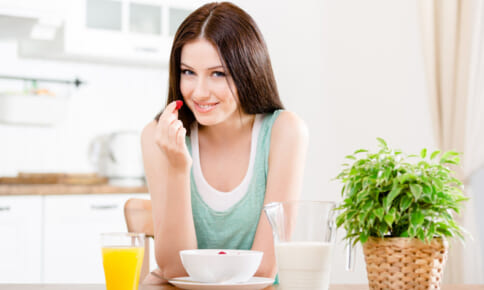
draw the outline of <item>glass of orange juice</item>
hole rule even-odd
[[[137,290],[139,282],[140,274],[144,253],[144,234],[140,233],[103,233],[101,236],[103,263],[106,285],[106,290]]]

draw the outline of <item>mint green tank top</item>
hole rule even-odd
[[[198,246],[199,249],[251,249],[257,228],[262,212],[266,189],[271,133],[272,125],[282,110],[276,110],[274,113],[265,115],[262,122],[257,142],[257,148],[252,179],[249,184],[248,190],[244,197],[226,211],[215,211],[206,204],[198,193],[192,169],[190,180],[191,188],[191,196],[192,210]],[[190,138],[186,137],[186,142],[190,155],[192,153]]]

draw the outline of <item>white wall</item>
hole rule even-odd
[[[340,186],[331,180],[338,172],[344,156],[361,147],[376,148],[376,137],[382,137],[398,148],[414,152],[424,146],[434,147],[424,81],[415,1],[356,0],[322,1],[240,0],[235,2],[248,11],[254,18],[265,36],[271,55],[282,99],[287,108],[298,113],[306,121],[310,131],[310,144],[304,186],[303,199],[338,200]],[[165,99],[167,74],[165,70],[21,59],[16,58],[14,45],[0,42],[0,74],[44,75],[49,77],[72,78],[77,75],[89,83],[72,95],[69,117],[66,121],[51,129],[23,128],[0,125],[0,174],[15,174],[17,170],[72,171],[86,171],[90,168],[85,157],[89,139],[99,133],[124,128],[141,128],[161,106]],[[343,246],[335,254],[333,283],[350,283],[366,281],[363,261],[360,253],[356,273],[344,273]]]
[[[418,152],[420,148],[434,146],[428,107],[418,29],[416,1],[395,1],[373,0],[362,1],[342,0],[338,1],[325,1],[323,7],[323,73],[322,78],[323,86],[322,97],[324,101],[320,112],[325,116],[323,130],[318,131],[313,127],[321,144],[316,160],[323,164],[319,180],[313,175],[313,188],[322,188],[316,195],[332,198],[339,197],[340,186],[328,181],[338,173],[344,156],[360,148],[376,148],[376,137],[383,137],[392,145],[410,152]],[[342,270],[343,264],[343,250],[340,248],[341,258],[334,263],[339,271],[335,278],[339,282],[365,280],[364,262],[361,249],[357,258],[357,272],[345,274]]]

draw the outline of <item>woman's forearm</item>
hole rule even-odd
[[[181,263],[179,255],[180,250],[197,248],[197,244],[192,212],[190,190],[190,169],[176,170],[167,169],[163,184],[160,184],[158,192],[152,192],[152,201],[158,205],[153,213],[154,217],[155,251],[156,260],[161,272],[165,278],[172,278],[178,276],[184,276],[186,273]]]

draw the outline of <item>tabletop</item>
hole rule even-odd
[[[67,289],[72,290],[105,290],[105,285],[100,284],[96,285],[84,284],[0,284],[0,290],[35,290],[39,289],[46,290],[63,290]],[[464,284],[462,285],[443,285],[441,289],[444,290],[484,290],[484,285],[470,285]],[[358,284],[348,284],[344,285],[331,285],[329,290],[369,290],[368,285]],[[138,290],[174,290],[179,288],[173,286],[168,284],[163,285],[141,285]],[[263,290],[276,290],[278,287],[270,286]]]

